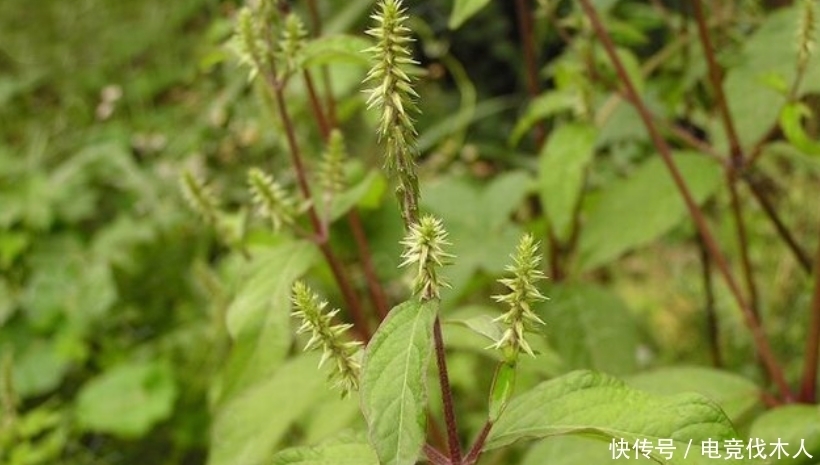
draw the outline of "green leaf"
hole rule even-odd
[[[116,366],[85,384],[78,395],[76,406],[77,419],[82,427],[88,430],[113,434],[128,438],[140,437],[149,431],[156,423],[169,417],[172,411],[177,392],[170,365],[162,362],[138,362]]]
[[[757,418],[750,429],[749,437],[761,439],[769,446],[765,448],[767,453],[771,452],[772,444],[778,441],[788,444],[782,447],[793,457],[787,459],[788,463],[796,465],[817,463],[816,458],[812,461],[800,451],[800,457],[794,457],[800,448],[801,442],[810,456],[817,457],[820,453],[820,408],[815,405],[787,405],[766,412]]]
[[[510,136],[509,141],[510,145],[514,146],[518,144],[523,136],[539,121],[553,115],[561,112],[570,110],[579,103],[579,97],[568,91],[561,92],[557,91],[550,91],[542,94],[530,102],[525,112],[518,120]]]
[[[669,231],[688,216],[688,212],[680,194],[661,159],[656,156],[642,165],[627,179],[613,183],[600,193],[599,200],[586,211],[586,222],[579,241],[581,270],[590,270],[616,259],[623,253],[651,242]],[[674,160],[696,203],[702,203],[720,187],[723,178],[722,169],[717,163],[701,155],[687,152],[675,153]]]
[[[438,304],[433,302],[423,303],[413,300],[394,307],[375,333],[367,346],[361,378],[361,399],[363,411],[368,424],[370,442],[374,446],[382,465],[414,465],[425,442],[426,418],[426,387],[428,363],[432,349],[432,326],[435,318]]]
[[[506,328],[498,321],[494,318],[485,314],[484,314],[462,320],[452,320],[447,322],[462,324],[474,332],[481,335],[494,342],[500,340]]]
[[[787,102],[787,90],[795,79],[797,58],[797,47],[795,43],[795,32],[800,12],[800,2],[795,2],[792,6],[780,9],[767,15],[762,25],[747,39],[743,41],[744,50],[741,63],[729,69],[724,84],[726,98],[742,145],[748,149],[759,140],[776,124],[780,110]],[[820,61],[814,56],[808,63],[807,70],[796,97],[820,90]],[[726,145],[723,131],[715,131],[716,135],[724,138],[716,141],[718,146]]]
[[[536,308],[537,315],[547,323],[544,330],[551,344],[564,359],[570,369],[594,369],[618,375],[634,372],[637,367],[636,358],[638,347],[638,331],[634,320],[629,310],[620,298],[607,289],[595,285],[594,284],[559,284],[549,289],[550,300],[539,304]]]
[[[233,340],[233,346],[223,373],[226,383],[221,393],[222,399],[234,392],[272,375],[286,356],[291,346],[290,293],[292,282],[304,273],[319,256],[311,243],[305,242],[290,242],[270,248],[256,250],[254,259],[251,263],[249,273],[227,310],[226,323],[229,334]]]
[[[820,143],[814,140],[808,135],[803,127],[802,121],[803,117],[812,117],[812,110],[807,106],[800,102],[785,105],[780,114],[779,123],[782,130],[788,141],[802,152],[808,155],[816,156],[820,155]]]
[[[450,29],[457,29],[462,25],[470,18],[476,14],[488,4],[490,3],[490,0],[455,0],[454,7],[450,17],[448,25]]]
[[[752,382],[736,374],[725,371],[704,367],[680,367],[667,367],[635,375],[626,380],[630,386],[647,391],[653,394],[666,395],[676,394],[690,391],[702,394],[718,403],[726,414],[733,422],[737,422],[761,404],[760,399],[760,388]]]
[[[608,442],[623,439],[631,443],[644,438],[654,444],[660,439],[672,439],[676,443],[678,454],[671,460],[665,460],[653,450],[653,455],[659,463],[683,464],[700,463],[699,454],[691,453],[688,460],[680,454],[691,441],[697,445],[708,439],[720,442],[739,437],[729,420],[716,404],[701,395],[692,394],[669,397],[658,397],[630,388],[620,381],[607,375],[586,371],[578,371],[543,383],[512,401],[492,430],[485,449],[495,449],[523,439],[537,439],[555,436],[580,435]]]
[[[343,34],[337,34],[335,35],[325,36],[312,40],[305,45],[301,52],[304,67],[324,65],[333,62],[348,62],[358,64],[364,67],[369,67],[371,63],[369,55],[365,50],[372,46],[372,42],[363,37]]]
[[[271,465],[379,465],[379,461],[370,445],[366,444],[336,444],[324,446],[302,447],[288,449],[278,453],[273,457]]]
[[[582,191],[586,168],[593,156],[595,143],[595,130],[592,126],[581,124],[566,124],[555,129],[540,154],[538,183],[541,202],[555,234],[561,240],[567,240],[571,234],[574,213]]]
[[[365,200],[369,201],[370,205],[377,202],[383,195],[387,188],[387,182],[382,174],[377,170],[371,170],[360,182],[337,196],[331,201],[330,216],[331,221],[335,221]]]
[[[319,357],[314,354],[307,354],[291,359],[279,368],[274,375],[234,395],[218,408],[215,414],[211,431],[211,441],[208,465],[259,465],[266,463],[276,446],[298,419],[302,417],[329,388],[323,374],[317,369]]]

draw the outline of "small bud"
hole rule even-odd
[[[361,347],[361,343],[357,341],[344,341],[343,336],[352,325],[348,324],[339,324],[335,325],[331,322],[340,310],[336,309],[329,312],[324,311],[328,303],[320,300],[304,282],[296,281],[292,289],[292,300],[295,310],[292,315],[302,321],[297,331],[298,334],[310,332],[311,336],[304,350],[323,350],[319,365],[320,368],[327,360],[334,359],[335,365],[331,378],[336,380],[335,386],[341,388],[343,397],[354,391],[358,390],[359,376],[361,369],[360,362],[357,358],[357,353]]]
[[[411,225],[409,231],[401,243],[404,247],[402,267],[413,264],[417,264],[417,270],[414,282],[414,292],[420,295],[421,300],[428,300],[440,298],[439,288],[449,286],[438,274],[438,268],[448,264],[453,255],[444,252],[444,246],[451,245],[447,240],[447,233],[440,220],[430,215],[424,215],[419,222]]]
[[[815,0],[803,0],[801,12],[799,19],[798,32],[798,69],[802,72],[807,67],[809,58],[811,57],[815,44],[816,17]]]
[[[234,36],[231,42],[231,47],[238,57],[241,64],[248,66],[250,69],[249,80],[255,78],[265,67],[269,50],[266,42],[264,39],[264,29],[257,17],[257,13],[252,8],[245,6],[239,10],[237,17]]]
[[[300,67],[300,53],[305,44],[308,33],[303,22],[298,15],[291,13],[286,17],[280,43],[280,55],[283,61],[284,72],[288,74],[298,71]]]
[[[269,175],[257,168],[253,168],[248,171],[248,182],[254,203],[257,207],[258,212],[263,216],[271,219],[274,231],[278,232],[283,225],[293,225],[298,212],[296,205],[296,200]]]
[[[524,332],[536,324],[546,324],[531,310],[531,303],[547,300],[535,286],[536,282],[545,278],[539,267],[541,258],[538,252],[538,246],[531,234],[527,234],[521,238],[513,257],[513,264],[507,266],[506,270],[513,274],[513,278],[503,278],[498,281],[509,289],[510,293],[492,296],[495,301],[502,303],[506,303],[510,308],[507,312],[494,320],[503,322],[507,327],[503,334],[496,342],[493,347],[504,351],[505,358],[509,363],[514,363],[520,350],[534,357],[534,353],[524,336]]]

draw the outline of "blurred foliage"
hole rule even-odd
[[[81,0],[0,1],[0,416],[0,464],[227,464],[290,463],[327,449],[369,464],[373,455],[358,442],[338,443],[339,431],[362,429],[356,400],[340,400],[326,386],[313,355],[301,355],[288,315],[290,282],[304,274],[333,302],[342,301],[329,269],[311,245],[275,233],[251,215],[244,173],[253,165],[269,171],[290,190],[296,184],[284,135],[268,94],[239,67],[227,47],[238,2],[215,0]],[[787,407],[762,414],[752,382],[765,385],[739,312],[724,288],[715,291],[726,372],[683,365],[709,365],[701,268],[696,240],[685,210],[634,111],[616,95],[617,77],[573,1],[537,2],[535,33],[544,93],[528,95],[513,2],[408,0],[418,41],[422,204],[445,220],[458,260],[446,273],[454,287],[443,295],[446,339],[453,350],[450,366],[464,437],[473,437],[482,425],[493,354],[476,330],[477,302],[497,291],[494,284],[523,230],[547,238],[550,223],[568,251],[562,258],[566,276],[546,287],[551,300],[536,309],[547,325],[535,359],[522,361],[516,391],[580,367],[626,377],[630,386],[661,394],[699,389],[720,403],[742,430],[774,439],[787,424],[789,438],[811,440],[810,450],[820,452],[815,407]],[[797,7],[775,8],[775,2],[730,1],[714,7],[713,22],[730,106],[747,150],[762,140],[757,167],[770,181],[767,192],[800,244],[813,251],[820,222],[817,145],[820,60],[813,58],[795,95]],[[407,277],[398,269],[402,224],[381,166],[373,116],[365,112],[359,85],[367,70],[365,28],[371,0],[319,3],[325,35],[307,45],[304,65],[315,71],[328,65],[338,114],[352,158],[345,166],[350,188],[325,207],[332,221],[330,243],[348,265],[356,262],[354,240],[341,218],[355,205],[361,214],[375,264],[392,303],[406,296]],[[670,121],[684,122],[723,152],[728,145],[708,87],[704,55],[678,2],[621,1],[597,1],[630,73],[653,112]],[[792,383],[799,379],[810,295],[809,281],[748,192],[742,193],[762,318]],[[675,156],[736,269],[739,259],[728,194],[718,164],[681,146]],[[562,440],[488,455],[488,463],[574,463],[597,460],[583,441]],[[178,176],[185,170],[208,182],[220,198],[231,238],[197,220],[178,191]],[[311,168],[318,166],[322,147],[301,82],[293,80],[286,94]],[[350,265],[350,277],[363,296],[367,284],[361,270]],[[551,134],[542,151],[531,134],[539,125]],[[273,453],[288,446],[321,444],[320,448]],[[294,2],[297,13],[310,17],[303,2]]]

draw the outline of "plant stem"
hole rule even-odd
[[[716,314],[714,294],[714,282],[712,276],[712,268],[709,253],[704,244],[702,238],[698,235],[696,239],[700,253],[700,259],[702,267],[702,274],[705,299],[705,308],[708,338],[710,345],[710,350],[713,366],[719,368],[723,365],[719,334],[719,321]]]
[[[694,15],[697,23],[699,38],[703,48],[707,63],[709,77],[711,85],[715,94],[715,98],[722,121],[730,146],[731,165],[730,171],[736,170],[742,167],[744,159],[742,149],[732,116],[729,110],[722,83],[722,72],[716,60],[707,23],[704,14],[701,0],[694,0],[692,3]]]
[[[744,320],[752,335],[754,343],[771,378],[775,382],[784,401],[792,401],[792,395],[781,367],[774,356],[767,337],[763,331],[757,318],[746,301],[723,255],[710,231],[705,217],[697,205],[673,159],[669,146],[661,136],[648,110],[636,90],[623,64],[617,54],[613,43],[590,0],[581,0],[581,4],[617,73],[631,102],[635,107],[649,134],[654,146],[656,147],[684,201],[689,212],[708,250],[742,312]]]
[[[425,444],[423,450],[429,461],[434,465],[452,465],[452,462],[443,454],[436,448],[429,444]]]
[[[776,209],[766,195],[761,181],[756,173],[746,172],[743,178],[754,197],[775,227],[776,230],[805,272],[810,274],[812,270],[812,266],[811,259],[807,252],[801,247],[779,216]]]
[[[472,465],[476,463],[480,456],[487,437],[493,425],[491,421],[488,420],[484,425],[472,447],[462,463],[464,465]]]
[[[816,391],[818,363],[818,350],[820,350],[820,241],[818,241],[817,250],[815,255],[814,272],[814,290],[811,305],[811,317],[808,336],[805,350],[803,376],[799,400],[812,403],[816,402]]]
[[[355,205],[347,214],[347,220],[356,244],[359,257],[367,282],[367,288],[379,319],[382,320],[387,316],[389,309],[385,292],[381,283],[375,271],[369,245],[360,216]],[[331,130],[334,126],[326,117],[322,109],[321,102],[315,90],[315,86],[311,76],[306,70],[303,75],[308,93],[311,108],[317,121],[320,132],[325,143],[329,142]]]
[[[311,202],[307,212],[309,219],[316,234],[314,241],[328,264],[345,300],[347,308],[354,323],[354,328],[362,341],[368,341],[370,337],[370,331],[358,296],[352,288],[342,264],[329,245],[326,227],[319,218],[315,208]],[[307,179],[306,169],[302,160],[301,151],[297,141],[293,124],[287,109],[282,85],[275,77],[277,72],[273,68],[267,76],[267,83],[274,96],[279,114],[285,131],[293,166],[297,176],[297,181],[303,197],[307,200],[313,199]]]
[[[523,48],[526,70],[527,86],[530,97],[535,98],[539,95],[540,91],[538,81],[538,72],[536,60],[534,40],[533,21],[532,11],[527,0],[516,0],[515,6],[520,34],[520,38]],[[540,148],[544,143],[546,136],[545,128],[541,120],[535,126],[535,130],[536,146]]]
[[[458,431],[453,402],[452,392],[449,381],[449,377],[446,362],[446,357],[444,344],[442,335],[440,318],[436,316],[433,329],[434,333],[434,346],[437,362],[440,386],[444,410],[444,416],[447,432],[449,455],[451,463],[456,464],[462,464],[461,446],[458,435]]]

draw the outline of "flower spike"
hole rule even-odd
[[[444,251],[444,247],[451,245],[447,240],[447,233],[440,220],[430,215],[424,215],[419,222],[411,225],[409,231],[401,243],[405,248],[402,255],[403,261],[399,266],[417,265],[417,272],[414,281],[414,292],[418,293],[422,300],[439,299],[439,288],[450,286],[438,275],[438,268],[448,264],[454,256]]]

